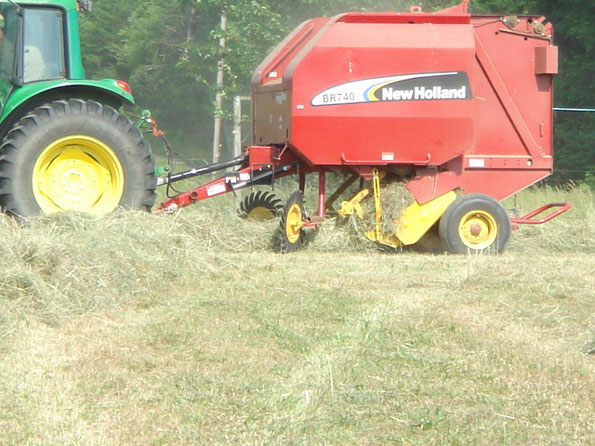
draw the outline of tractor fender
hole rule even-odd
[[[56,100],[75,98],[90,99],[112,107],[118,109],[125,105],[134,105],[134,99],[131,93],[123,88],[128,84],[110,79],[103,80],[73,80],[38,82],[14,88],[2,110],[0,121],[0,140],[13,125],[26,114],[41,105]]]

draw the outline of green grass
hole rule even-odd
[[[547,201],[572,200],[574,207],[567,214],[541,227],[526,227],[514,233],[508,252],[498,257],[430,254],[407,249],[389,253],[358,237],[351,226],[329,221],[302,252],[283,256],[270,249],[276,223],[252,223],[236,218],[231,197],[200,203],[170,217],[122,212],[100,219],[71,215],[38,218],[21,227],[4,218],[0,224],[2,283],[0,294],[0,445],[592,445],[595,441],[595,354],[595,281],[595,200],[590,190],[538,188],[505,203],[527,211]]]

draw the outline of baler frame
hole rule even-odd
[[[301,170],[301,164],[286,147],[262,146],[253,146],[248,148],[245,154],[227,161],[194,168],[160,178],[159,185],[170,184],[239,166],[240,168],[162,202],[154,212],[158,213],[171,214],[182,208],[205,199],[257,185],[269,184],[273,187],[275,179],[296,174],[300,177],[299,190],[303,192],[305,188],[305,178],[307,173],[318,172],[318,198],[316,215],[306,217],[295,230],[316,229],[324,222],[327,212],[332,209],[332,205],[358,178],[358,174],[353,174],[342,183],[327,201],[326,196],[326,174],[332,170]],[[370,240],[393,248],[416,243],[440,217],[448,206],[456,199],[455,191],[450,191],[420,206],[416,201],[407,208],[400,221],[410,218],[417,222],[407,232],[401,224],[398,235],[385,233],[381,231],[382,218],[381,191],[380,182],[386,172],[373,168],[371,175],[375,214],[375,221],[373,227],[365,226],[365,236]],[[541,225],[561,215],[571,208],[571,204],[566,202],[554,202],[539,207],[522,217],[509,219],[513,230],[519,229],[520,225]],[[371,194],[368,188],[360,187],[359,191],[349,200],[343,201],[337,214],[342,217],[356,215],[363,221],[364,213],[360,203]],[[253,149],[259,151],[257,161],[253,161],[250,154]],[[558,208],[541,218],[534,218],[552,208]],[[271,159],[273,163],[263,163],[263,155]]]
[[[167,176],[163,184],[234,167],[238,168],[187,192],[183,192],[163,202],[156,211],[170,213],[195,202],[258,184],[273,184],[277,177],[299,175],[299,190],[303,194],[307,174],[318,172],[318,201],[315,216],[303,215],[302,195],[291,196],[281,220],[292,240],[301,230],[320,226],[330,206],[326,199],[326,172],[344,172],[355,174],[328,199],[332,203],[359,177],[372,183],[342,205],[338,215],[363,215],[360,203],[369,194],[374,198],[376,222],[365,230],[368,238],[384,245],[397,246],[414,244],[439,220],[444,244],[453,252],[482,251],[502,235],[495,252],[505,249],[511,229],[523,224],[543,224],[569,210],[569,203],[549,203],[520,218],[509,218],[499,202],[553,173],[552,145],[553,139],[552,76],[557,73],[557,47],[552,45],[553,27],[541,16],[470,16],[465,2],[435,13],[423,13],[417,6],[408,13],[346,13],[330,19],[314,19],[299,26],[259,66],[252,79],[254,143],[238,158]],[[397,221],[398,230],[389,235],[381,232],[380,179],[389,171],[404,182],[415,200]],[[346,66],[347,72],[335,68],[332,76],[313,76],[330,56],[337,67]],[[350,25],[363,32],[377,26],[365,37],[370,49],[351,39]],[[355,74],[362,60],[379,63],[369,74]],[[519,63],[511,67],[510,58],[499,51],[504,45]],[[397,69],[388,56],[401,55]],[[558,208],[541,218],[536,217],[553,208]],[[445,220],[459,228],[446,228]],[[305,78],[306,85],[292,83]],[[345,44],[346,52],[334,51]],[[420,55],[410,51],[409,43]]]

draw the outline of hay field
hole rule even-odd
[[[235,217],[233,197],[197,204],[174,216],[156,216],[143,213],[119,213],[102,218],[65,215],[37,218],[23,228],[4,218],[0,222],[1,265],[0,310],[0,445],[177,445],[595,445],[595,197],[591,190],[577,187],[567,190],[545,188],[528,191],[506,204],[527,210],[549,201],[572,200],[574,209],[543,227],[526,227],[514,233],[508,251],[499,257],[438,255],[422,250],[384,251],[358,237],[353,225],[328,222],[302,252],[283,256],[270,249],[276,223],[253,223]]]

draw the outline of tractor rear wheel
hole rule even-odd
[[[292,193],[287,200],[280,221],[280,249],[282,253],[294,252],[300,248],[303,242],[304,233],[303,228],[303,223],[305,222],[306,216],[304,205],[303,193],[298,190]]]
[[[103,215],[118,208],[139,209],[150,209],[155,200],[156,180],[154,174],[154,162],[149,146],[138,129],[125,117],[110,107],[91,100],[71,99],[55,101],[41,106],[25,116],[10,130],[0,149],[0,204],[5,212],[24,217],[45,213],[76,211],[96,215]]]
[[[499,202],[487,195],[478,193],[459,196],[447,209],[440,220],[439,227],[440,238],[446,251],[457,254],[467,254],[482,253],[497,254],[503,252],[508,244],[511,233],[511,224],[506,211]]]
[[[256,192],[251,192],[248,196],[244,198],[240,204],[239,215],[243,218],[261,221],[270,220],[282,214],[283,206],[281,200],[277,198],[275,194],[268,192],[258,191]]]

